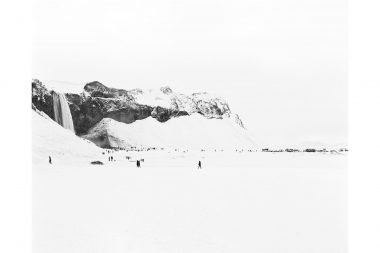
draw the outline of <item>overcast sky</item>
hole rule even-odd
[[[346,142],[347,126],[347,46],[346,1],[340,0],[149,0],[34,0],[33,77],[43,80],[58,80],[81,84],[97,80],[109,86],[126,88],[151,88],[168,85],[175,90],[185,92],[208,91],[222,96],[230,102],[231,109],[239,114],[247,127],[260,141],[272,145],[291,145],[306,141],[317,141],[332,144]]]

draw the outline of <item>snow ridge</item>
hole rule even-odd
[[[111,148],[130,148],[134,147],[139,148],[172,148],[196,150],[207,149],[216,149],[255,148],[256,145],[249,136],[246,130],[235,124],[234,120],[224,119],[226,120],[208,119],[198,114],[189,116],[176,118],[164,123],[160,123],[151,117],[141,121],[137,121],[132,124],[125,124],[106,117],[89,130],[88,134],[81,137],[92,141],[100,147]]]

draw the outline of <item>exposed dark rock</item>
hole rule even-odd
[[[88,130],[97,123],[104,118],[111,118],[124,123],[132,123],[137,120],[145,119],[151,115],[152,107],[144,105],[140,105],[123,99],[85,96],[81,96],[74,94],[66,94],[67,98],[70,103],[70,107],[74,123],[74,126],[77,134],[81,135],[87,133]]]
[[[243,124],[240,119],[236,114],[231,113],[229,106],[223,99],[212,96],[206,93],[195,93],[190,96],[173,92],[170,87],[163,87],[160,89],[162,93],[161,97],[155,98],[158,101],[165,99],[167,106],[159,106],[151,104],[139,104],[139,97],[144,96],[144,92],[140,89],[127,90],[110,88],[97,81],[85,84],[83,93],[77,94],[65,93],[66,97],[68,101],[74,124],[75,132],[79,135],[83,135],[87,133],[89,129],[105,118],[111,118],[117,121],[129,124],[138,120],[142,120],[150,116],[161,122],[165,122],[175,117],[186,116],[195,113],[199,113],[208,118],[216,118],[221,119],[225,117],[232,117],[238,125],[244,128]],[[53,101],[51,92],[38,80],[34,79],[32,82],[32,104],[39,110],[47,114],[50,118],[54,119]],[[101,142],[109,140],[96,140]]]
[[[137,120],[141,120],[146,118],[150,116],[153,109],[153,108],[148,106],[142,105],[135,105],[127,107],[121,108],[117,110],[108,112],[105,116],[105,117],[114,119],[115,120],[129,124],[134,122]]]
[[[151,116],[161,122],[165,122],[169,120],[170,118],[175,117],[184,116],[188,116],[189,114],[188,112],[184,111],[172,110],[158,106],[156,107],[155,107],[151,113]]]
[[[48,116],[54,120],[54,115],[53,100],[51,92],[47,90],[47,88],[38,80],[33,78],[32,83],[32,103],[35,107],[36,108],[41,111],[48,115]]]
[[[126,100],[133,101],[133,97],[132,96],[128,94],[128,91],[121,89],[110,88],[104,85],[97,81],[92,82],[88,83],[84,86],[84,90],[88,92],[92,97],[113,98],[123,98]]]
[[[159,89],[165,94],[169,94],[173,93],[172,89],[170,87],[166,86],[162,87]]]

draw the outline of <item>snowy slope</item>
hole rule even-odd
[[[199,149],[206,149],[215,148],[220,149],[225,148],[229,149],[236,148],[255,148],[255,145],[249,136],[247,131],[235,123],[232,118],[220,119],[208,119],[198,114],[194,114],[190,116],[175,118],[163,123],[161,123],[150,117],[144,120],[137,121],[132,124],[127,124],[119,122],[109,118],[105,118],[89,130],[88,134],[81,137],[92,141],[103,147],[155,147]]]
[[[96,159],[101,159],[102,149],[90,142],[77,136],[72,132],[62,127],[43,113],[32,110],[32,141],[33,163],[48,163],[48,156],[51,156],[54,164],[68,164],[82,162],[88,163]]]

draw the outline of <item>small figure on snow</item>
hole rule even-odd
[[[49,157],[49,164],[52,164],[52,160],[50,156]]]
[[[198,169],[202,169],[201,162],[200,160],[198,163]]]

